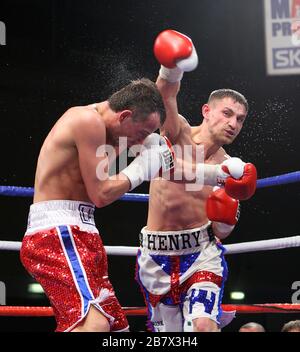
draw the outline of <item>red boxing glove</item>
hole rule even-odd
[[[239,217],[239,201],[233,198],[229,197],[226,193],[224,189],[218,188],[217,190],[212,192],[208,198],[206,204],[206,211],[208,219],[217,223],[217,227],[220,232],[228,232],[232,230],[234,226],[237,222]]]
[[[238,179],[232,177],[228,177],[225,182],[225,190],[228,195],[233,198],[241,200],[246,200],[250,198],[254,195],[256,189],[257,177],[257,173],[256,169],[254,165],[250,163],[245,163],[244,168],[242,176]]]
[[[155,41],[154,46],[154,54],[159,63],[164,66],[168,68],[173,68],[177,67],[184,71],[191,71],[195,69],[198,63],[198,58],[194,47],[191,39],[183,34],[173,30],[165,30],[159,34]]]

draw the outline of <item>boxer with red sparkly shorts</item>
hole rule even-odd
[[[120,198],[125,192],[154,177],[162,170],[172,167],[172,154],[164,138],[152,133],[165,121],[165,112],[162,98],[155,84],[147,79],[134,81],[115,93],[106,101],[86,106],[70,108],[56,123],[45,140],[39,155],[35,179],[33,204],[30,209],[27,230],[23,240],[21,251],[21,259],[28,272],[41,284],[51,303],[57,322],[57,331],[87,332],[124,331],[128,329],[127,321],[108,278],[106,254],[100,237],[94,223],[94,207],[103,207]],[[109,166],[124,149],[144,142],[145,144],[139,155],[118,175],[109,175]],[[120,146],[120,137],[127,138],[127,145]]]
[[[99,234],[94,222],[94,206],[88,203],[73,201],[54,200],[36,203],[31,205],[27,230],[21,247],[21,259],[28,272],[41,284],[53,307],[57,322],[57,331],[71,331],[85,318],[91,305],[92,305],[107,318],[112,331],[123,331],[128,329],[128,323],[110,282],[108,278],[106,254]]]

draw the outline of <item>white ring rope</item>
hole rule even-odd
[[[226,254],[231,254],[244,253],[258,251],[274,250],[295,247],[300,247],[300,235],[289,237],[268,240],[254,241],[234,244],[226,245],[224,246],[226,250]],[[106,251],[108,255],[133,256],[135,256],[139,247],[121,246],[105,246]],[[0,241],[0,250],[20,251],[21,246],[21,242],[11,241]]]
[[[226,248],[226,254],[248,253],[249,252],[263,251],[281,249],[289,248],[294,247],[300,247],[300,235],[295,236],[287,237],[282,238],[266,240],[254,241],[247,242],[227,245],[223,246]],[[1,240],[0,243],[1,246]]]

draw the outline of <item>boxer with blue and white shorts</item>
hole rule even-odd
[[[220,325],[222,313],[221,304],[224,286],[227,276],[227,266],[224,256],[224,248],[214,236],[210,222],[199,228],[180,231],[149,231],[144,227],[140,233],[141,246],[137,258],[136,277],[144,296],[148,310],[149,328],[153,331],[161,332],[170,331],[192,331],[191,323],[193,319],[200,317],[208,317]]]
[[[195,47],[190,37],[171,29],[160,32],[154,43],[154,54],[161,66],[156,84],[162,95],[167,115],[166,120],[160,129],[161,135],[168,137],[177,153],[183,160],[181,174],[177,168],[167,177],[160,177],[150,182],[149,203],[147,223],[141,234],[141,248],[138,254],[136,277],[141,286],[146,301],[151,328],[155,331],[190,331],[201,332],[218,331],[232,319],[233,314],[222,314],[221,305],[224,283],[227,276],[227,268],[224,256],[224,249],[220,242],[230,235],[238,220],[239,208],[239,200],[247,200],[254,194],[256,186],[256,170],[253,164],[244,162],[238,158],[230,158],[222,146],[231,144],[241,131],[248,112],[248,104],[246,98],[238,92],[231,89],[220,89],[212,92],[207,101],[199,110],[202,116],[195,116],[194,121],[202,120],[193,127],[179,112],[177,98],[184,72],[193,70],[197,67],[198,61]],[[195,185],[186,185],[185,174],[189,173],[184,164],[190,161],[196,165],[189,169],[191,175],[190,179]],[[220,170],[228,176],[219,176],[213,171],[219,163]],[[204,173],[200,173],[199,163],[205,164]],[[221,186],[217,191],[212,186]]]

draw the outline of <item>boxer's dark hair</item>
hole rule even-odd
[[[132,111],[133,113],[132,117],[134,121],[142,121],[146,120],[149,115],[156,112],[160,114],[160,121],[161,125],[165,122],[166,116],[165,108],[163,102],[161,95],[155,83],[150,80],[146,78],[135,80],[130,83],[123,88],[111,95],[108,101],[111,109],[116,112],[128,109]]]
[[[242,94],[234,90],[230,89],[219,89],[212,92],[209,97],[208,102],[209,103],[215,100],[220,100],[228,97],[239,103],[245,107],[246,113],[248,113],[249,107],[247,100]]]

